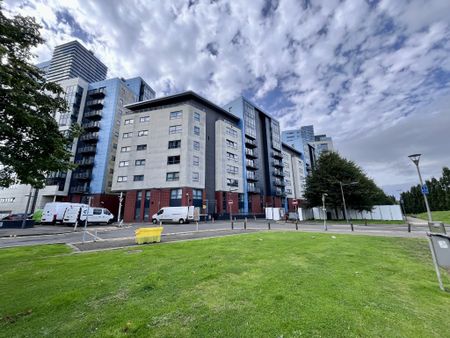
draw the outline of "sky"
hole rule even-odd
[[[76,39],[93,51],[109,68],[108,77],[143,77],[160,97],[190,89],[220,105],[224,105],[239,95],[243,95],[280,120],[282,129],[293,129],[313,123],[317,134],[325,133],[333,138],[335,149],[343,156],[354,161],[387,192],[396,194],[418,182],[414,164],[406,157],[412,153],[423,153],[420,164],[424,179],[440,176],[443,166],[450,166],[450,0],[444,0],[338,1],[288,0],[179,1],[51,0],[5,0],[3,6],[6,13],[34,16],[42,26],[41,32],[46,42],[34,50],[37,62],[49,60],[54,46]]]

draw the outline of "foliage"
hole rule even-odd
[[[345,159],[335,152],[323,153],[318,160],[315,168],[311,175],[307,176],[305,197],[310,206],[322,206],[322,193],[327,193],[325,201],[327,206],[337,209],[343,206],[340,182],[342,182],[346,203],[348,209],[363,210],[370,211],[374,205],[378,205],[393,204],[392,198],[387,196],[379,187],[377,187],[373,180],[367,177],[363,171],[353,162]]]
[[[1,10],[0,2],[0,140],[0,187],[6,187],[18,181],[38,188],[43,186],[47,173],[52,172],[63,171],[73,167],[70,150],[73,137],[79,132],[74,129],[65,136],[58,130],[58,126],[53,116],[56,111],[67,111],[67,104],[63,96],[62,88],[57,84],[46,81],[41,71],[29,62],[32,57],[30,49],[44,42],[39,33],[40,26],[32,18],[19,16],[7,18]]]
[[[151,337],[444,337],[450,330],[448,315],[450,296],[439,289],[426,240],[420,239],[302,233],[277,233],[250,234],[203,240],[71,255],[67,246],[43,246],[0,250],[0,295],[0,332],[2,337],[88,337],[117,337],[122,336]],[[443,274],[445,286],[450,282],[448,276]]]
[[[429,192],[428,199],[431,211],[450,210],[450,170],[447,166],[442,169],[442,176],[438,179],[434,178],[425,181],[425,184],[428,188]],[[411,213],[415,214],[427,211],[426,209],[420,185],[417,185],[410,188],[410,190],[401,194],[401,201],[403,202],[406,213]]]

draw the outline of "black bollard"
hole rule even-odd
[[[353,232],[354,230],[353,223],[350,223],[351,227],[351,231]]]
[[[271,230],[271,225],[269,220],[268,225],[268,230]]]
[[[297,219],[295,223],[296,229],[298,232],[298,221]]]

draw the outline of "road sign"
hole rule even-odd
[[[426,195],[430,194],[429,193],[429,191],[427,185],[423,185],[421,191],[422,189],[422,193]]]

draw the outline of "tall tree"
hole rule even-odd
[[[7,18],[3,13],[0,2],[0,170],[0,187],[6,187],[17,181],[37,187],[43,187],[47,173],[66,170],[72,167],[70,147],[73,135],[65,136],[58,130],[58,126],[53,117],[56,111],[67,111],[67,105],[62,95],[63,91],[59,85],[46,81],[41,71],[29,62],[33,58],[30,49],[44,42],[39,33],[40,27],[33,18],[18,16]]]
[[[335,152],[323,153],[318,160],[314,171],[307,177],[305,197],[310,206],[320,206],[322,203],[322,194],[327,193],[326,202],[327,206],[337,209],[343,206],[342,196],[340,182],[342,183],[346,202],[348,209],[363,210],[370,211],[374,205],[383,204],[393,204],[393,201],[375,184],[373,180],[367,177],[360,167],[353,162],[345,159]]]

